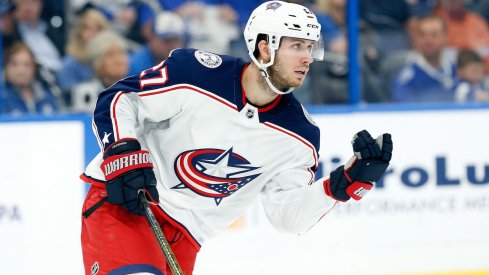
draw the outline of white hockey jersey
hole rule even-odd
[[[118,82],[100,94],[93,118],[93,128],[103,150],[115,141],[129,137],[138,139],[143,147],[150,152],[157,180],[161,207],[166,214],[184,228],[185,232],[199,245],[223,230],[244,213],[257,197],[261,197],[267,216],[275,227],[281,230],[296,233],[304,232],[316,223],[337,202],[325,194],[322,179],[314,183],[314,173],[318,165],[319,131],[303,107],[292,94],[282,95],[265,107],[257,107],[247,102],[241,83],[241,77],[247,65],[243,60],[192,49],[179,49],[172,52],[171,56],[159,65]],[[100,167],[103,158],[101,152],[89,164],[82,178],[94,184],[104,183],[104,177]]]

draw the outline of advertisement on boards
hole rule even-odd
[[[84,166],[84,124],[79,121],[70,121],[56,122],[39,122],[0,123],[0,134],[2,142],[2,156],[0,160],[0,217],[0,274],[18,275],[33,274],[83,274],[80,240],[81,224],[80,212],[85,189],[78,177]]]

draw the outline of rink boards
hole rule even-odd
[[[394,156],[388,172],[363,201],[340,204],[307,233],[298,236],[281,233],[271,228],[258,202],[252,206],[246,214],[222,235],[205,243],[198,258],[195,274],[391,274],[463,274],[470,275],[489,274],[489,127],[489,109],[462,109],[433,110],[313,112],[312,116],[321,130],[320,170],[318,176],[325,175],[351,156],[350,138],[357,130],[368,129],[374,136],[389,131],[394,138]],[[0,175],[0,258],[3,274],[82,274],[80,246],[80,210],[86,186],[77,178],[88,160],[97,153],[98,147],[91,133],[89,116],[76,115],[45,118],[0,119],[0,135],[2,139],[2,153]]]

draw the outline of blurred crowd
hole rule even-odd
[[[156,65],[167,58],[172,49],[184,47],[196,48],[222,54],[228,54],[248,59],[242,32],[249,13],[264,0],[205,0],[197,1],[175,0],[64,0],[0,0],[2,56],[2,84],[0,96],[0,113],[14,115],[30,113],[89,112],[93,111],[98,93],[118,80]],[[362,101],[369,103],[388,102],[417,103],[489,102],[489,0],[358,0],[360,5],[359,61],[361,66],[361,83]],[[324,61],[312,63],[306,82],[295,94],[306,104],[348,104],[348,52],[346,0],[297,0],[291,1],[305,5],[315,12],[321,24],[326,53]]]

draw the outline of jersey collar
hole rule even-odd
[[[247,103],[257,108],[260,115],[260,122],[267,121],[276,114],[280,112],[287,104],[290,98],[290,94],[280,95],[270,103],[264,106],[256,106],[249,102],[246,98],[246,92],[243,87],[242,80],[244,73],[246,69],[251,63],[245,63],[241,71],[241,75],[239,79],[239,85],[237,85],[241,88],[236,90],[236,98],[237,99],[236,104],[238,107],[238,111],[242,110]]]

